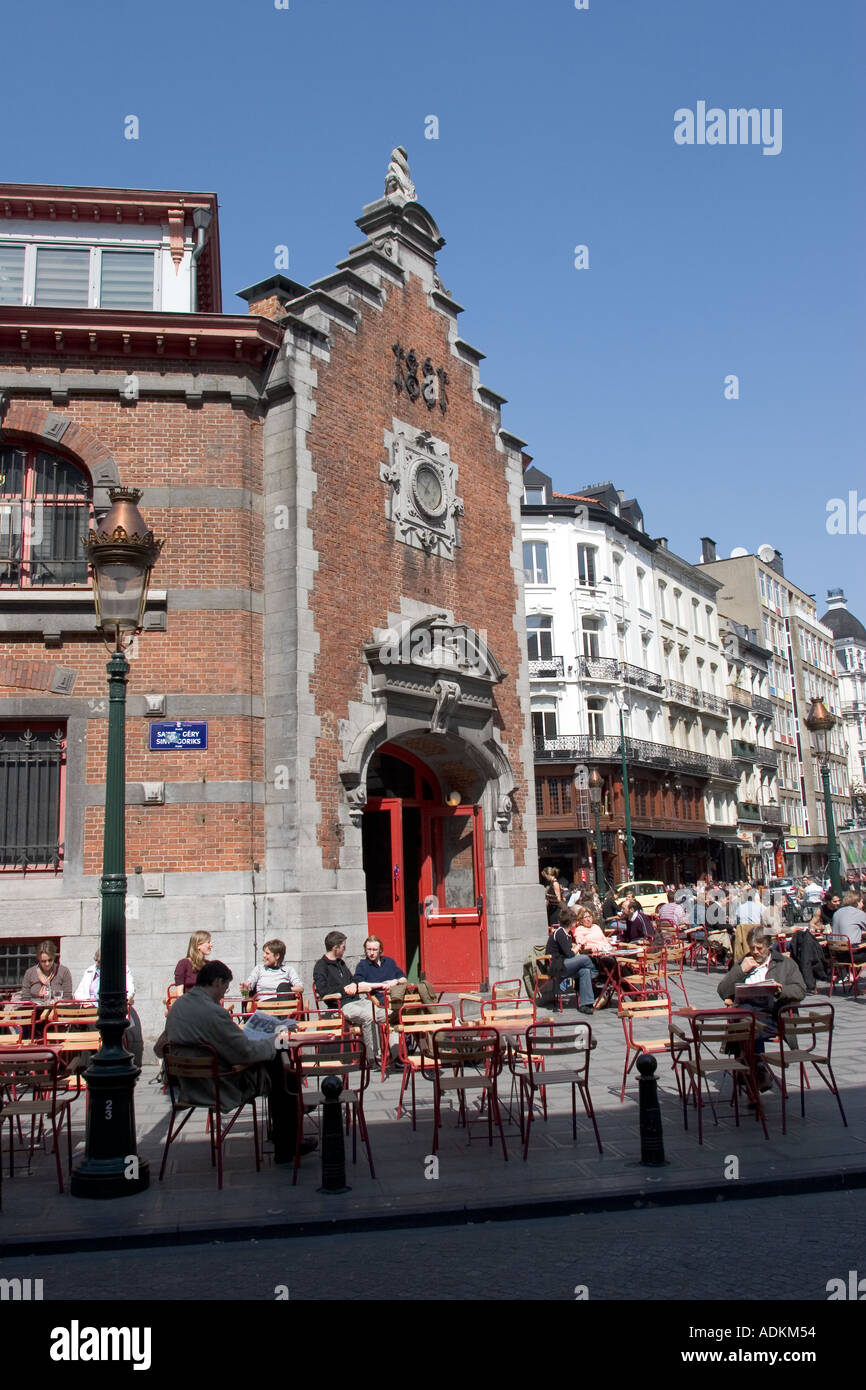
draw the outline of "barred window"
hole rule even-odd
[[[19,588],[87,585],[87,562],[81,543],[90,526],[92,487],[84,471],[71,462],[43,451],[8,447],[0,449],[0,586]]]
[[[47,724],[26,726],[0,725],[0,871],[60,870],[63,858],[62,830],[66,743],[66,729]]]
[[[44,933],[29,940],[23,939],[0,942],[0,995],[7,997],[9,993],[17,992],[20,988],[25,972],[37,963],[37,947],[43,940],[53,940],[59,952],[60,946],[59,938],[46,937]]]

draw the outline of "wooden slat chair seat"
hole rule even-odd
[[[811,1065],[836,1099],[844,1127],[848,1124],[831,1063],[831,1053],[835,1012],[833,1005],[828,1000],[812,1004],[783,1006],[779,1011],[776,1021],[779,1032],[779,1050],[767,1049],[760,1059],[767,1065],[780,1071],[781,1106],[782,1110],[782,1133],[786,1134],[786,1108],[788,1096],[787,1072],[796,1067],[799,1071],[801,1117],[805,1118],[805,1090],[808,1085],[807,1067]]]
[[[74,1022],[55,1026],[49,1025],[44,1029],[43,1044],[58,1053],[60,1057],[60,1082],[69,1090],[73,1090],[76,1096],[87,1088],[82,1074],[90,1064],[92,1054],[99,1050],[102,1044],[100,1034],[94,1029],[85,1029]]]
[[[179,1135],[196,1109],[203,1109],[207,1112],[212,1166],[216,1165],[218,1191],[223,1187],[223,1151],[225,1143],[236,1122],[247,1105],[251,1106],[253,1139],[257,1172],[261,1166],[255,1096],[246,1100],[233,1111],[226,1124],[221,1107],[220,1083],[222,1078],[230,1074],[221,1069],[220,1059],[215,1049],[206,1044],[186,1045],[166,1044],[163,1056],[163,1063],[171,1101],[171,1116],[158,1180],[163,1180],[170,1146]],[[204,1081],[213,1087],[214,1097],[212,1104],[190,1102],[182,1098],[180,1083],[184,1080]],[[176,1120],[179,1115],[183,1117],[176,1126]]]
[[[64,1192],[62,1167],[60,1155],[60,1133],[66,1120],[68,1170],[71,1171],[72,1155],[70,1113],[72,1098],[58,1096],[59,1059],[55,1052],[47,1048],[33,1046],[10,1048],[0,1046],[0,1136],[5,1122],[9,1121],[9,1174],[14,1177],[14,1149],[13,1120],[17,1120],[21,1138],[21,1121],[29,1116],[31,1122],[28,1164],[29,1170],[36,1144],[40,1140],[45,1122],[50,1122],[53,1140],[59,1191]]]
[[[357,1159],[357,1135],[359,1131],[366,1149],[371,1178],[375,1178],[375,1174],[367,1124],[364,1114],[364,1094],[369,1083],[369,1069],[364,1042],[350,1037],[344,1037],[333,1042],[301,1044],[293,1053],[299,1089],[304,1085],[304,1103],[298,1105],[298,1125],[295,1158],[293,1168],[293,1186],[297,1181],[303,1132],[304,1112],[311,1107],[326,1104],[326,1098],[320,1086],[327,1077],[339,1075],[344,1083],[338,1102],[346,1107],[347,1119],[351,1118],[353,1164]]]
[[[303,1010],[304,1006],[303,993],[300,989],[289,994],[277,995],[271,995],[261,998],[254,996],[247,1001],[247,1013],[256,1012],[261,1012],[284,1018],[296,1018]]]
[[[739,1127],[739,1084],[743,1084],[755,1107],[756,1119],[761,1123],[765,1139],[769,1137],[757,1079],[755,1051],[756,1025],[755,1015],[751,1011],[730,1009],[698,1011],[691,1019],[692,1033],[688,1056],[683,1056],[678,1064],[685,1080],[682,1089],[684,1128],[688,1128],[688,1099],[691,1094],[697,1107],[699,1144],[703,1142],[702,1114],[705,1088],[716,1125],[718,1121],[709,1085],[709,1078],[731,1076],[734,1083],[732,1099],[736,1122]]]
[[[547,1087],[566,1084],[571,1086],[573,1140],[577,1141],[577,1123],[576,1100],[579,1092],[587,1117],[592,1123],[599,1153],[603,1152],[600,1136],[589,1091],[589,1074],[590,1056],[596,1045],[589,1022],[563,1023],[552,1021],[533,1024],[526,1030],[523,1052],[525,1067],[518,1075],[520,1087],[520,1130],[524,1145],[523,1156],[527,1160],[534,1112],[534,1094],[540,1092],[545,1122],[547,1118]],[[527,1116],[524,1123],[524,1097],[527,1101]]]
[[[455,1093],[458,1098],[458,1121],[467,1126],[466,1095],[477,1090],[486,1102],[489,1146],[493,1146],[493,1123],[497,1124],[505,1162],[508,1157],[498,1098],[498,1079],[502,1066],[502,1054],[499,1036],[495,1028],[482,1026],[459,1028],[449,1027],[436,1029],[432,1036],[433,1053],[434,1123],[432,1153],[436,1155],[441,1124],[441,1104],[444,1093]]]
[[[686,1006],[689,1004],[684,977],[684,970],[687,948],[682,942],[673,939],[665,946],[665,973],[668,984],[673,983],[680,989],[684,997]]]

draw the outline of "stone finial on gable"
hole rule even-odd
[[[414,184],[411,178],[406,150],[400,146],[392,150],[385,181],[385,197],[402,206],[411,201],[417,201],[417,196]]]

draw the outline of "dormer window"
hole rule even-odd
[[[524,504],[528,506],[542,506],[546,504],[546,488],[543,486],[528,486],[524,488]]]
[[[0,304],[23,304],[37,307],[130,309],[150,311],[157,307],[156,258],[153,250],[98,247],[4,243],[0,240]]]

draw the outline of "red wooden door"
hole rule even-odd
[[[362,821],[363,864],[366,880],[368,933],[382,939],[385,953],[402,963],[405,954],[404,913],[405,886],[403,882],[402,803],[399,799],[383,798],[368,801]],[[415,885],[409,885],[414,899]]]
[[[487,979],[486,921],[483,844],[483,820],[480,807],[422,808],[422,827],[424,842],[421,882],[421,890],[424,906],[421,922],[421,966],[427,980],[438,990],[476,989]]]

